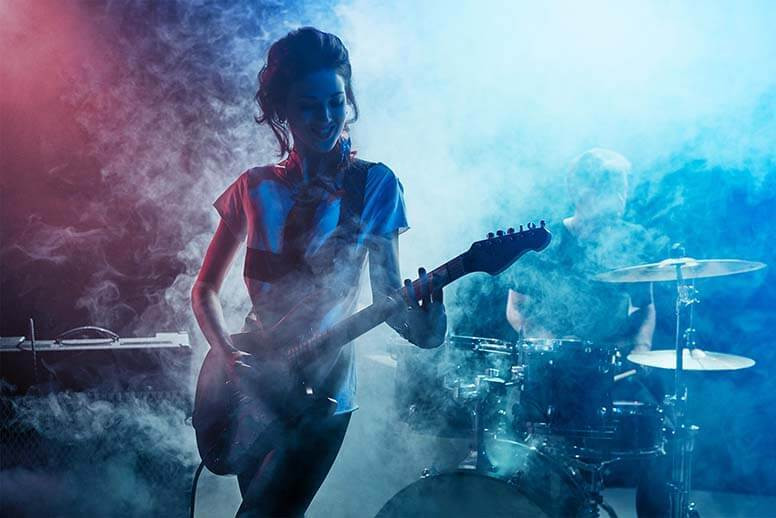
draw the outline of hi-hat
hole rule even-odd
[[[703,371],[737,370],[751,367],[755,364],[754,360],[742,356],[704,351],[700,349],[685,349],[682,356],[683,370]],[[631,353],[626,357],[630,361],[639,365],[667,369],[676,369],[676,350],[657,350]]]
[[[689,257],[665,259],[660,262],[622,268],[595,275],[594,280],[613,283],[621,283],[677,281],[677,264],[680,269],[684,279],[690,279],[723,276],[754,271],[765,267],[766,263],[733,259],[712,259],[700,260]]]

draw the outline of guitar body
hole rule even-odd
[[[317,393],[283,360],[286,356],[282,351],[255,343],[250,334],[239,334],[232,337],[236,347],[253,355],[252,367],[233,379],[229,376],[223,355],[211,349],[206,355],[197,382],[193,419],[199,453],[208,469],[217,475],[238,474],[259,461],[295,428],[301,418],[323,418],[332,414],[337,402]]]

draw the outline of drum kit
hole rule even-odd
[[[674,348],[631,353],[624,357],[617,347],[576,339],[524,338],[515,343],[485,338],[452,336],[421,365],[413,366],[398,355],[397,388],[421,373],[422,389],[396,396],[402,419],[416,432],[470,438],[470,454],[455,469],[440,472],[433,468],[424,470],[421,478],[394,495],[378,513],[377,518],[440,517],[597,517],[602,509],[612,518],[617,514],[602,498],[604,469],[622,461],[641,461],[661,457],[672,466],[667,491],[671,518],[699,516],[690,498],[692,454],[699,427],[687,422],[688,392],[684,372],[734,370],[752,367],[756,362],[745,357],[702,350],[696,347],[692,307],[700,300],[693,280],[749,272],[766,267],[763,263],[738,260],[700,260],[678,256],[661,262],[618,269],[597,275],[594,279],[606,283],[669,282],[676,286]],[[616,385],[642,367],[673,371],[673,390],[661,401],[615,400]]]

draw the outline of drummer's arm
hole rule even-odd
[[[634,320],[634,324],[637,324],[635,333],[631,342],[632,348],[632,352],[638,352],[649,351],[652,346],[652,342],[655,329],[656,319],[656,312],[653,297],[653,293],[652,284],[649,283],[648,292],[636,297],[631,293],[630,300],[629,317]]]
[[[548,331],[527,318],[523,309],[530,300],[528,295],[519,292],[509,288],[506,307],[506,319],[514,330],[522,334],[529,334],[533,337],[552,337]]]

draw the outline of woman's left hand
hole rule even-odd
[[[447,321],[442,288],[432,291],[431,280],[425,269],[421,267],[418,271],[419,275],[419,293],[415,292],[410,279],[404,279],[404,297],[407,304],[406,319],[407,334],[406,338],[411,342],[421,348],[436,348],[444,342],[447,328]]]

